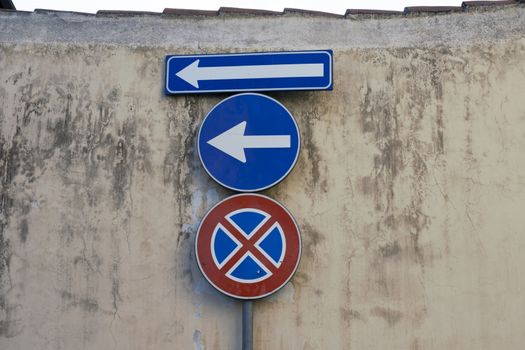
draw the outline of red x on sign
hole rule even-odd
[[[225,219],[220,222],[226,230],[240,242],[241,248],[220,268],[221,272],[226,273],[248,253],[252,254],[267,268],[273,273],[275,273],[277,269],[274,262],[272,262],[262,253],[260,249],[255,246],[255,243],[272,227],[276,224],[275,218],[271,218],[265,222],[255,233],[251,234],[249,239],[243,234],[229,221]]]
[[[301,250],[301,242],[298,228],[294,220],[285,208],[270,198],[255,194],[240,194],[226,199],[219,203],[206,214],[198,230],[195,245],[197,259],[199,267],[206,278],[216,289],[230,296],[243,299],[256,299],[272,294],[286,284],[298,266]]]

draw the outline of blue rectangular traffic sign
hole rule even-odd
[[[251,91],[319,90],[332,90],[333,53],[330,49],[320,51],[302,51],[226,54],[196,55],[174,55],[166,56],[166,83],[165,90],[166,94],[189,94]]]

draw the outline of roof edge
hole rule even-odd
[[[299,15],[311,17],[325,17],[338,18],[342,18],[345,16],[344,15],[326,12],[320,11],[307,10],[294,8],[284,8],[283,13],[285,15]]]
[[[209,10],[181,9],[175,8],[166,8],[161,12],[132,11],[126,10],[100,10],[95,13],[88,13],[47,9],[35,9],[33,13],[50,14],[61,14],[59,13],[86,15],[106,17],[167,16],[194,17],[241,16],[269,16],[273,17],[286,16],[292,17],[297,16],[313,18],[321,17],[339,19],[349,19],[353,20],[377,18],[404,17],[416,17],[428,15],[446,14],[462,12],[481,11],[492,11],[495,9],[507,6],[513,6],[525,4],[525,0],[511,0],[495,1],[466,1],[462,2],[461,6],[413,6],[405,7],[403,11],[380,10],[374,9],[347,9],[344,14],[339,14],[312,10],[308,10],[292,8],[286,8],[281,12],[266,10],[231,7],[220,7],[217,11]],[[31,11],[17,11],[11,0],[0,0],[0,12],[31,13]]]
[[[408,7],[405,7],[403,13],[407,15],[407,14],[436,13],[443,13],[460,12],[464,9],[463,8],[462,6],[412,6]]]
[[[182,9],[170,8],[166,8],[162,11],[164,15],[179,16],[208,16],[206,17],[212,16],[216,16],[218,15],[218,11],[208,10],[204,10]]]
[[[252,9],[248,8],[226,7],[220,7],[218,11],[219,15],[253,15],[272,16],[276,16],[281,15],[284,13],[282,12],[272,11],[268,10]]]

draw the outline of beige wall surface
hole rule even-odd
[[[287,92],[267,94],[281,101],[297,119],[303,147],[296,167],[282,183],[263,193],[282,202],[296,218],[302,232],[303,256],[295,277],[279,293],[254,303],[254,349],[523,349],[525,345],[525,161],[525,6],[517,5],[494,10],[433,16],[365,19],[361,20],[296,16],[162,17],[147,16],[113,17],[39,13],[0,12],[0,349],[240,349],[241,303],[217,293],[200,274],[193,254],[193,242],[200,219],[213,205],[234,192],[222,188],[206,175],[196,151],[196,133],[205,114],[226,95],[166,97],[163,93],[164,56],[168,54],[317,49],[334,49],[334,90],[321,92]]]

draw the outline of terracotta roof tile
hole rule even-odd
[[[16,10],[16,9],[12,1],[10,0],[0,0],[0,9],[12,10]]]
[[[131,11],[123,10],[125,11],[117,10],[100,10],[95,14],[98,16],[108,16],[129,17],[135,16],[150,15],[159,15],[162,13],[158,12],[154,12],[136,11]]]
[[[479,7],[486,6],[499,6],[515,4],[520,1],[510,0],[506,0],[508,1],[465,1],[462,3],[462,7],[476,7],[481,6]],[[521,0],[522,3],[525,0]]]
[[[381,16],[388,16],[397,15],[401,15],[404,13],[401,11],[381,10],[369,9],[347,9],[344,17],[348,17],[352,15],[360,15]]]
[[[183,9],[165,8],[163,12],[163,14],[167,15],[184,16],[217,16],[219,11],[201,10]]]
[[[92,13],[80,12],[70,11],[66,11],[47,9],[38,9],[38,8],[33,11],[35,13],[49,14],[47,15],[58,14],[73,14],[87,16],[93,16],[96,15]]]
[[[460,6],[415,6],[413,7],[405,7],[404,12],[404,14],[431,13],[443,13],[458,12],[462,11],[462,7]]]
[[[17,13],[24,14],[30,14],[34,12],[30,11],[23,11],[12,9],[0,8],[0,12],[9,13],[14,13],[19,14]]]
[[[293,8],[285,8],[283,12],[284,15],[288,14],[293,15],[297,14],[300,15],[316,17],[327,17],[338,18],[342,18],[345,16],[338,14],[325,12],[317,11],[306,10]]]
[[[16,10],[16,9],[12,1],[10,0],[0,0],[0,9],[12,10]]]
[[[237,15],[252,15],[256,16],[260,15],[265,16],[271,15],[270,16],[282,15],[282,12],[278,12],[266,10],[252,9],[241,8],[227,7],[220,7],[218,11],[220,15],[232,15],[230,14]]]

